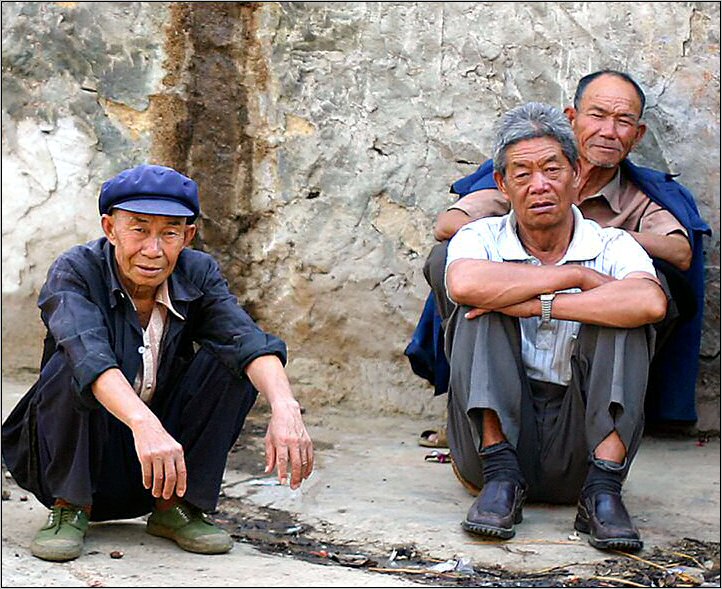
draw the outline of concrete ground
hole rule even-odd
[[[399,415],[373,416],[344,409],[308,409],[305,418],[316,447],[317,466],[311,478],[297,492],[274,484],[274,478],[262,476],[262,409],[250,421],[241,439],[246,441],[229,458],[219,516],[228,529],[247,539],[235,522],[281,515],[296,524],[287,532],[302,528],[309,530],[308,541],[328,542],[330,546],[348,545],[348,556],[375,556],[378,570],[405,564],[403,560],[388,561],[394,550],[421,553],[427,563],[467,562],[478,569],[498,570],[498,566],[519,575],[564,569],[585,579],[594,574],[594,567],[614,555],[596,550],[573,531],[574,506],[527,505],[515,538],[507,542],[486,542],[463,531],[459,525],[473,499],[458,483],[448,464],[424,460],[431,450],[417,446],[418,433],[434,424],[427,419]],[[306,558],[292,558],[289,542],[261,543],[257,549],[246,540],[239,541],[228,555],[207,557],[185,553],[166,540],[145,535],[142,519],[90,526],[83,557],[65,564],[48,564],[31,556],[28,547],[36,530],[45,520],[45,510],[7,478],[2,487],[12,495],[2,503],[2,586],[169,586],[283,586],[316,587],[410,586],[423,582],[422,575],[397,576],[367,568],[317,565]],[[720,446],[718,437],[701,444],[695,439],[645,439],[625,487],[625,501],[645,540],[645,549],[637,556],[650,559],[657,548],[670,549],[684,538],[720,543]],[[27,387],[28,383],[3,378],[3,418]],[[110,558],[111,551],[123,551],[122,559]]]

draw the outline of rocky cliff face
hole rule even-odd
[[[674,172],[694,193],[715,234],[707,241],[708,289],[700,399],[712,408],[719,400],[719,5],[715,3],[91,3],[65,3],[3,3],[3,342],[13,341],[14,354],[4,354],[3,367],[36,366],[39,326],[33,300],[51,260],[68,245],[99,235],[95,201],[100,182],[126,166],[148,160],[177,167],[199,181],[204,212],[198,246],[218,255],[235,293],[259,322],[288,341],[294,387],[306,403],[347,401],[365,409],[438,412],[442,402],[432,402],[430,387],[412,373],[403,353],[428,292],[420,269],[432,244],[433,217],[451,202],[448,186],[488,157],[492,124],[503,111],[528,99],[568,105],[578,77],[605,66],[628,71],[640,81],[648,94],[648,133],[634,161]]]

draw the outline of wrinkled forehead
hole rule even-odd
[[[158,215],[128,211],[117,207],[112,209],[111,214],[117,219],[127,224],[158,225],[169,225],[181,227],[187,225],[187,217]]]
[[[560,143],[555,137],[543,136],[518,141],[507,148],[506,157],[508,166],[517,165],[521,165],[542,164],[549,161],[567,161]]]
[[[581,98],[580,107],[585,108],[596,106],[614,112],[619,111],[639,117],[641,116],[641,102],[638,93],[632,84],[622,78],[612,75],[603,75],[591,82],[585,90]]]

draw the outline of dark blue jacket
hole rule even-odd
[[[118,367],[130,383],[134,382],[143,360],[139,349],[143,344],[142,330],[133,306],[118,280],[113,246],[104,238],[83,245],[75,246],[60,256],[49,269],[47,280],[40,292],[38,303],[47,332],[41,364],[41,370],[54,354],[63,354],[73,371],[73,384],[81,406],[92,408],[100,406],[89,387],[105,370]],[[170,297],[174,307],[185,321],[169,312],[167,329],[161,344],[156,385],[159,391],[194,355],[194,343],[206,347],[241,380],[245,366],[258,356],[274,354],[286,363],[286,346],[281,340],[260,330],[231,294],[215,260],[206,253],[186,248],[181,252],[174,270],[168,280]],[[47,371],[41,371],[41,378],[53,378]]]
[[[699,354],[704,304],[705,265],[702,236],[712,232],[700,215],[693,196],[689,190],[675,181],[673,175],[635,165],[627,159],[621,165],[622,172],[653,201],[671,212],[687,230],[692,250],[692,266],[682,275],[693,292],[696,305],[693,315],[678,325],[669,343],[661,349],[654,361],[653,369],[657,374],[650,374],[650,380],[655,382],[655,397],[647,404],[647,417],[650,421],[665,420],[696,421],[697,417],[695,402],[695,389],[699,363]],[[448,364],[443,352],[443,344],[439,349],[436,336],[440,319],[434,308],[433,296],[430,294],[420,321],[405,352],[415,373],[435,385],[435,394],[445,393],[448,387]],[[451,192],[462,196],[483,189],[497,188],[493,178],[493,161],[487,160],[473,173],[452,184]],[[426,364],[420,372],[416,367],[422,362]],[[427,327],[431,316],[431,328]]]

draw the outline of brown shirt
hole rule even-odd
[[[638,188],[618,171],[613,179],[596,194],[584,198],[578,205],[585,218],[592,219],[604,227],[612,227],[624,229],[628,231],[647,232],[662,235],[667,235],[677,232],[687,236],[685,228],[670,212],[653,202]],[[498,190],[487,189],[471,193],[461,198],[446,210],[461,210],[473,220],[489,216],[499,216],[509,213],[510,204]]]

